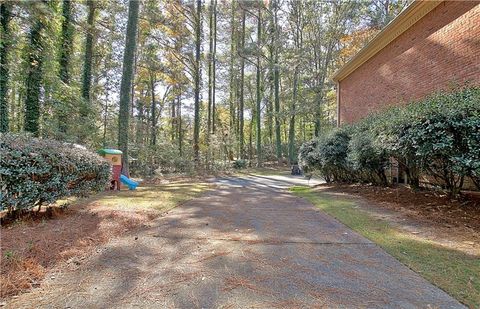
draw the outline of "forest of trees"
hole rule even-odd
[[[397,14],[406,6],[407,0],[368,0],[363,1],[321,0],[220,1],[216,0],[113,0],[107,1],[77,0],[1,1],[0,5],[1,36],[0,51],[0,132],[28,132],[36,136],[81,144],[93,150],[103,147],[118,148],[125,152],[125,167],[128,174],[127,157],[132,172],[147,174],[159,169],[163,171],[186,171],[198,168],[210,170],[223,168],[235,160],[243,160],[254,166],[269,161],[295,163],[300,143],[331,129],[336,123],[335,88],[329,77]]]

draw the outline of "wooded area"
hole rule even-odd
[[[408,1],[376,0],[365,1],[317,0],[226,1],[132,0],[92,1],[45,0],[28,2],[6,1],[1,2],[0,87],[0,131],[29,132],[36,136],[81,144],[89,148],[112,147],[121,149],[130,162],[130,169],[139,174],[150,174],[159,168],[163,171],[188,171],[197,168],[212,170],[221,169],[234,160],[242,160],[240,164],[262,165],[266,161],[296,163],[299,144],[332,128],[336,121],[335,86],[328,78],[405,6]]]

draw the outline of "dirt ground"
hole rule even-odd
[[[32,287],[37,287],[47,271],[59,262],[76,263],[95,246],[106,242],[113,237],[144,225],[147,222],[160,215],[157,211],[147,211],[127,212],[119,210],[102,209],[95,203],[85,203],[65,210],[56,210],[52,218],[42,218],[32,219],[11,224],[1,229],[1,250],[2,254],[0,262],[1,269],[0,284],[0,297],[15,295]]]
[[[77,265],[97,247],[118,236],[123,235],[133,230],[147,226],[153,219],[163,215],[178,204],[195,196],[208,187],[198,179],[188,179],[180,177],[145,182],[135,191],[124,190],[117,192],[104,192],[91,198],[71,202],[69,207],[52,207],[52,212],[46,212],[45,208],[38,214],[21,219],[2,226],[0,232],[0,298],[13,296],[39,286],[42,280],[51,269],[63,263]]]
[[[7,308],[30,308],[34,303],[37,308],[119,308],[314,308],[337,307],[400,308],[464,308],[458,302],[397,261],[374,244],[316,208],[304,199],[296,197],[286,191],[292,182],[258,176],[246,176],[218,180],[215,189],[172,210],[165,216],[154,219],[148,226],[136,229],[99,246],[81,261],[63,264],[49,271],[40,287],[7,302]]]

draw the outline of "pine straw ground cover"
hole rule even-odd
[[[33,287],[39,286],[47,271],[61,262],[77,263],[97,245],[104,243],[112,238],[148,224],[148,222],[187,200],[191,199],[207,189],[209,185],[203,182],[183,179],[170,182],[160,181],[143,184],[135,191],[123,190],[119,192],[105,192],[88,199],[70,201],[69,207],[52,207],[53,211],[20,220],[1,227],[0,286],[0,298],[16,295]]]
[[[472,308],[480,308],[480,206],[477,199],[451,200],[439,193],[429,192],[413,192],[406,188],[383,188],[359,185],[332,185],[320,185],[316,188],[298,187],[290,188],[293,193],[307,199],[313,204],[354,230],[377,244],[401,262],[466,305]]]

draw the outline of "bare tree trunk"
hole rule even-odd
[[[257,165],[259,168],[262,164],[261,134],[261,73],[261,30],[262,32],[261,5],[258,9],[257,32],[257,50],[256,79],[256,137],[257,159]]]
[[[177,125],[176,112],[176,98],[173,98],[171,104],[171,141],[174,142],[176,138]]]
[[[183,148],[182,150],[183,142],[183,138],[182,123],[181,104],[181,93],[180,93],[177,100],[178,100],[177,105],[177,111],[178,131],[178,140],[179,146],[178,144],[179,150],[179,155],[182,156],[183,154]]]
[[[272,3],[274,11],[274,65],[274,96],[275,118],[275,125],[276,147],[276,153],[278,162],[281,163],[282,159],[282,148],[281,135],[280,112],[279,84],[280,84],[278,56],[278,19],[277,15],[278,9],[278,5],[277,0],[273,0]]]
[[[201,67],[200,59],[201,37],[201,0],[197,0],[196,17],[196,30],[195,28],[196,36],[196,42],[195,65],[195,72],[194,80],[195,78],[194,92],[194,139],[193,143],[194,159],[196,167],[198,167],[200,160],[199,146],[200,126],[200,81]]]
[[[157,133],[157,127],[156,108],[155,87],[155,79],[152,72],[150,72],[150,81],[151,101],[151,114],[150,112],[151,118],[151,136],[150,143],[151,147],[156,145]]]
[[[25,113],[24,127],[25,131],[33,133],[34,136],[39,136],[40,104],[40,96],[43,71],[43,39],[41,33],[45,27],[43,23],[40,19],[36,19],[31,27],[29,37],[30,51],[28,54],[28,72],[26,82]]]
[[[144,134],[145,105],[143,100],[144,94],[142,90],[142,94],[141,99],[137,99],[137,117],[136,132],[136,136],[135,140],[137,145],[143,145],[143,138],[144,140],[143,132]]]
[[[212,121],[212,89],[213,85],[212,72],[213,66],[212,68],[213,42],[213,0],[210,0],[209,11],[209,50],[207,59],[208,63],[208,96],[207,119],[207,145],[209,142],[209,138],[211,133]]]
[[[216,122],[216,66],[217,32],[217,0],[213,0],[214,4],[213,11],[213,26],[214,30],[213,39],[213,44],[212,67],[212,77],[213,81],[212,90],[212,133],[215,134]]]
[[[242,57],[240,57],[241,66],[240,79],[240,95],[239,118],[239,155],[241,159],[245,159],[244,146],[244,88],[245,66],[245,59]],[[242,54],[245,44],[245,24],[246,14],[244,9],[242,7],[242,23],[241,46],[241,50]]]
[[[229,98],[230,126],[230,130],[236,127],[236,113],[235,106],[236,100],[235,77],[234,66],[235,44],[235,12],[236,4],[235,0],[232,0],[231,17],[231,22],[230,20],[231,28],[231,32],[230,55],[230,65],[229,72],[230,76],[229,89]]]
[[[290,113],[289,134],[289,162],[291,165],[294,164],[295,160],[294,156],[295,154],[295,125],[296,103],[297,99],[298,83],[298,67],[296,67],[295,70],[294,75],[293,96],[291,109]]]

